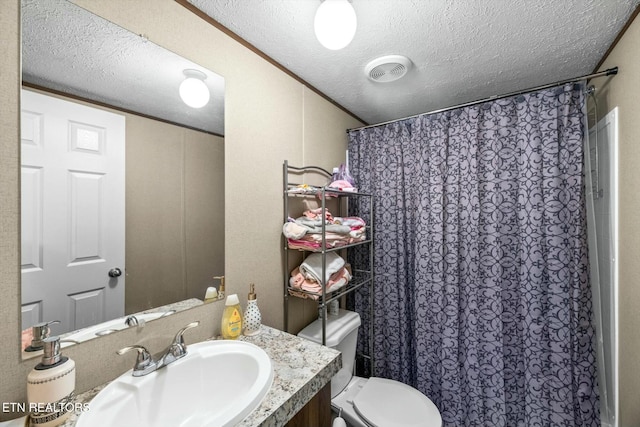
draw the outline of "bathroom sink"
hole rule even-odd
[[[273,369],[268,355],[260,348],[252,344],[240,341],[218,340],[189,345],[186,356],[156,371],[142,377],[133,377],[130,370],[109,384],[91,400],[88,410],[82,413],[75,427],[131,426],[140,427],[154,426],[211,427],[234,426],[257,408],[269,389],[273,379]]]
[[[127,317],[122,317],[104,322],[88,327],[82,329],[76,332],[65,335],[62,339],[78,343],[83,342],[96,337],[106,335],[130,327],[126,325],[125,321]],[[172,314],[170,311],[161,311],[159,312],[143,313],[134,315],[140,323],[157,319],[158,318]],[[71,342],[63,343],[63,347],[72,344]]]

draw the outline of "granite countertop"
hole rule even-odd
[[[263,325],[260,334],[252,337],[241,336],[240,339],[254,344],[263,349],[270,357],[273,365],[274,375],[272,386],[258,408],[251,413],[236,426],[241,427],[279,427],[284,425],[319,391],[326,385],[342,366],[341,357],[338,351]],[[87,403],[100,392],[107,384],[105,384],[78,395],[76,400],[81,403]],[[80,413],[75,413],[62,425],[66,427],[73,427]]]

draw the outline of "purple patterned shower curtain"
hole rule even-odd
[[[599,426],[599,406],[587,247],[583,164],[584,106],[583,84],[569,85],[350,132],[349,137],[350,170],[360,190],[375,195],[375,251],[374,318],[375,374],[410,384],[431,398],[440,410],[446,427]],[[368,323],[368,296],[364,288],[351,302]],[[368,218],[365,205],[353,206],[355,213]],[[367,333],[361,333],[360,348],[367,348]]]

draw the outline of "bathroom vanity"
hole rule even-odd
[[[241,336],[241,340],[252,343],[263,349],[270,357],[274,372],[274,376],[272,386],[258,407],[236,426],[243,427],[263,426],[267,427],[329,426],[331,422],[330,417],[330,380],[338,372],[342,365],[340,352],[263,325],[261,334],[251,337]],[[78,402],[83,403],[91,401],[107,384],[105,384],[78,395]],[[76,413],[65,423],[64,427],[74,426],[80,414]],[[215,366],[211,369],[225,369],[225,366]]]

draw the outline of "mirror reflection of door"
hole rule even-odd
[[[53,333],[60,334],[124,315],[124,273],[118,277],[109,277],[109,271],[116,267],[124,272],[125,246],[125,120],[123,116],[29,91],[23,90],[21,119],[22,253],[22,328],[26,329],[38,322],[60,320],[60,324],[52,326]]]

